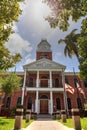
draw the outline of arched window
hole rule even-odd
[[[27,109],[32,109],[32,100],[30,96],[28,99],[27,105]]]
[[[57,110],[61,110],[61,107],[60,98],[57,98],[56,101],[56,106]]]
[[[6,108],[10,108],[11,101],[11,97],[7,97],[6,106]]]
[[[43,95],[39,98],[42,99],[47,99],[49,98],[45,95]]]
[[[67,101],[68,109],[72,109],[71,104],[71,99],[69,98],[67,98]]]
[[[18,97],[17,102],[17,104],[21,104],[21,97]]]
[[[57,77],[55,80],[55,86],[56,88],[59,87],[59,79]]]
[[[29,87],[33,87],[33,78],[30,78],[29,81]]]
[[[65,77],[65,83],[69,84],[69,82],[68,78]]]
[[[78,82],[77,78],[74,78],[74,85],[76,89],[77,87],[77,82]]]
[[[41,54],[40,59],[44,58],[48,59],[48,55],[42,55]]]
[[[79,109],[82,109],[82,103],[80,98],[77,98],[77,104]]]

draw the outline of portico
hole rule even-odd
[[[52,114],[53,112],[53,93],[61,93],[63,96],[64,90],[64,88],[62,82],[63,77],[61,76],[63,76],[62,72],[62,68],[60,72],[60,70],[55,71],[55,69],[53,70],[54,69],[50,70],[52,69],[44,70],[46,69],[41,69],[37,71],[35,69],[33,70],[32,68],[32,71],[28,69],[25,69],[25,75],[24,77],[27,77],[28,74],[28,76],[30,75],[34,75],[32,74],[36,75],[36,76],[34,80],[35,84],[34,82],[35,86],[33,84],[33,88],[32,86],[29,86],[25,84],[25,86],[23,86],[23,92],[21,92],[24,93],[24,91],[25,87],[27,92],[32,92],[32,91],[36,93],[35,106],[35,112],[39,113],[37,114],[42,113],[47,113]],[[56,76],[60,75],[61,77],[60,81],[61,81],[58,85],[56,81],[54,78],[55,74]],[[41,99],[40,95],[42,92],[42,95],[49,95],[49,98],[47,98]],[[44,108],[48,108],[42,112],[42,104],[46,105],[44,107]],[[24,79],[24,83],[25,83],[27,79],[25,78]],[[22,94],[22,98],[24,101],[23,97],[23,94]]]
[[[36,93],[36,95],[35,99],[33,99],[35,111],[37,114],[42,113],[47,113],[52,114],[54,110],[54,106],[56,107],[59,105],[57,104],[56,106],[57,101],[54,101],[58,99],[61,100],[61,96],[65,100],[64,80],[64,74],[63,74],[66,67],[65,66],[60,64],[53,61],[52,60],[52,53],[49,45],[46,41],[45,44],[43,42],[38,45],[37,52],[36,54],[39,54],[37,55],[37,59],[36,61],[29,64],[23,66],[25,72],[24,77],[24,82],[22,92],[22,105],[24,102],[24,92],[26,88],[27,93],[34,92]],[[65,108],[67,107],[63,105],[65,104],[62,101],[61,107],[65,107]],[[48,46],[47,49],[44,50],[44,46]],[[55,94],[56,92],[57,96],[55,98]],[[51,55],[51,59],[50,56],[48,55]],[[45,58],[48,57],[49,56],[49,58]],[[43,59],[42,57],[43,54]],[[45,56],[47,57],[44,57]]]

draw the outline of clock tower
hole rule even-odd
[[[48,40],[40,40],[42,41],[38,44],[36,54],[36,60],[38,60],[44,58],[51,60],[52,60],[52,56],[51,45],[46,41]]]

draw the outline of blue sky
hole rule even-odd
[[[15,33],[11,35],[9,40],[7,44],[6,45],[9,49],[12,54],[19,53],[22,55],[22,59],[21,62],[17,63],[16,66],[16,70],[19,71],[23,71],[22,65],[29,63],[35,60],[36,56],[36,49],[37,45],[41,40],[42,39],[47,39],[47,40],[51,45],[53,53],[53,60],[57,62],[66,66],[66,71],[71,72],[69,71],[73,71],[73,66],[75,69],[75,71],[79,71],[78,66],[79,64],[75,56],[73,56],[71,60],[70,58],[64,56],[64,44],[59,46],[58,41],[60,38],[64,38],[71,30],[75,28],[79,30],[81,29],[79,29],[81,25],[81,21],[80,19],[77,23],[73,22],[70,19],[70,25],[69,29],[65,32],[63,32],[57,28],[56,29],[50,28],[49,22],[45,21],[45,17],[51,12],[49,8],[48,8],[46,4],[42,3],[41,4],[41,0],[24,0],[26,1],[22,4],[21,5],[22,10],[23,10],[22,14],[19,18],[19,22],[14,24],[13,30],[15,30]],[[14,67],[13,69],[10,70],[14,70]]]

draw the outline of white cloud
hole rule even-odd
[[[30,54],[26,56],[25,59],[25,64],[28,64],[36,60],[29,57],[31,57]]]
[[[22,55],[26,54],[24,53],[29,53],[32,49],[31,43],[30,43],[26,40],[25,40],[17,33],[15,33],[11,35],[9,40],[7,44],[6,42],[6,46],[12,54],[19,53]]]
[[[15,22],[14,21],[12,28],[15,33],[18,33],[18,28]]]
[[[63,55],[62,52],[54,52],[53,55],[54,61],[57,61],[59,57],[61,57]]]
[[[49,8],[46,4],[41,2],[41,0],[25,0],[25,3],[23,7],[22,5],[23,13],[22,11],[22,16],[20,17],[20,21],[24,26],[25,24],[26,31],[27,29],[31,30],[31,34],[29,34],[33,37],[34,37],[38,35],[40,37],[45,38],[49,38],[49,36],[51,37],[56,31],[58,29],[54,29],[50,28],[50,25],[49,24],[45,19],[50,13],[51,12]]]

